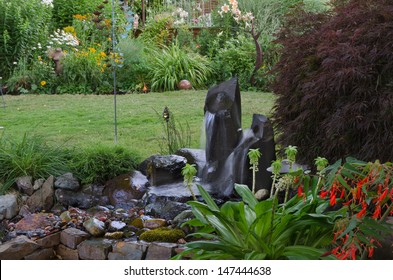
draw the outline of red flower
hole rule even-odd
[[[364,202],[362,202],[362,208],[360,212],[358,213],[357,213],[356,217],[360,219],[366,214],[367,204]]]
[[[299,185],[297,192],[298,197],[300,197],[304,194],[303,191],[303,185]]]
[[[323,200],[327,195],[329,192],[330,191],[325,191],[321,190],[320,195],[320,196]]]
[[[345,194],[345,189],[342,189],[340,196],[341,200],[344,196]]]
[[[333,193],[330,198],[330,205],[333,206],[336,204],[336,195],[337,194]]]
[[[377,218],[381,217],[381,206],[379,205],[377,205],[372,217],[374,219],[379,219]]]

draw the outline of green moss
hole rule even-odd
[[[156,242],[154,241],[160,242],[164,242],[175,243],[180,239],[185,237],[185,233],[182,230],[178,229],[160,228],[152,230],[143,233],[140,235],[140,239],[145,241],[148,242]]]
[[[143,228],[143,223],[142,219],[138,217],[131,221],[130,225],[140,229]]]

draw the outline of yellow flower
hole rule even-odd
[[[40,82],[41,86],[45,86],[46,84],[46,80],[45,82],[44,80]]]
[[[105,58],[106,57],[106,53],[101,51],[99,55],[101,58]]]
[[[88,18],[86,17],[88,16],[84,15],[77,14],[73,16],[75,19],[80,20],[85,20]]]
[[[94,48],[88,48],[91,53],[95,53],[96,51],[96,49]]]
[[[76,32],[74,27],[72,26],[68,26],[63,28],[64,32],[69,33],[75,36],[76,36]]]

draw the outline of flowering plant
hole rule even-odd
[[[186,244],[187,249],[176,258],[192,253],[193,258],[198,259],[358,259],[371,258],[380,241],[386,233],[391,232],[391,228],[385,219],[393,214],[393,182],[392,178],[393,168],[391,163],[380,164],[380,162],[366,163],[349,157],[344,164],[340,161],[328,166],[325,158],[316,158],[317,173],[313,175],[295,167],[296,147],[290,147],[287,151],[290,165],[289,172],[281,175],[283,162],[276,161],[271,165],[274,176],[274,193],[271,198],[258,202],[248,187],[243,185],[235,185],[235,189],[243,200],[239,202],[229,201],[218,207],[211,196],[200,185],[198,189],[206,203],[194,201],[189,203],[196,218],[187,224],[196,228],[196,232],[189,236],[200,239]],[[291,199],[282,201],[279,194],[291,192]]]

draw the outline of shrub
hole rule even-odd
[[[98,5],[102,4],[102,0],[54,0],[53,3],[54,6],[53,11],[53,18],[54,24],[56,28],[62,28],[67,26],[72,25],[73,17],[74,15],[79,14],[84,15],[93,13]]]
[[[291,19],[281,33],[278,42],[283,45],[281,58],[276,68],[277,77],[272,88],[278,97],[274,109],[274,123],[281,134],[277,141],[284,146],[293,144],[301,148],[298,157],[300,162],[309,163],[319,154],[323,154],[331,161],[351,156],[364,160],[371,160],[391,161],[393,153],[393,131],[389,128],[393,122],[393,97],[392,93],[393,75],[393,45],[392,41],[393,19],[393,5],[391,1],[357,0],[359,1],[341,1],[341,5],[336,6],[332,13],[315,15],[305,13]]]
[[[108,66],[106,53],[97,49],[91,47],[86,49],[82,49],[76,52],[69,53],[62,59],[63,69],[61,76],[59,77],[60,85],[59,91],[63,93],[66,88],[77,90],[78,88],[82,89],[82,92],[75,91],[66,93],[85,93],[94,92],[96,88],[105,82],[107,77],[107,66]]]
[[[21,60],[28,63],[34,52],[33,48],[40,42],[45,42],[48,34],[52,12],[52,8],[48,5],[39,0],[26,1],[22,0],[0,0],[0,62],[0,75],[4,78],[8,78],[16,64]]]
[[[252,39],[247,37],[243,35],[239,35],[238,37],[232,38],[225,42],[223,46],[217,53],[213,59],[214,67],[217,81],[224,81],[229,79],[237,75],[241,88],[246,89],[250,86],[250,78],[254,68],[255,58],[255,47]]]
[[[124,64],[125,65],[117,70],[117,75],[119,86],[123,89],[141,91],[143,88],[144,84],[148,82],[147,76],[149,71],[147,63],[148,49],[147,44],[142,40],[128,37],[128,38],[121,39],[117,47],[123,56]]]
[[[63,148],[49,145],[45,142],[43,137],[39,136],[25,134],[21,141],[7,139],[4,135],[0,140],[0,183],[3,183],[0,189],[0,194],[4,193],[15,183],[15,179],[22,176],[32,176],[33,179],[46,178],[51,175],[56,176],[60,175],[69,171],[66,160],[68,155]]]
[[[184,49],[175,41],[167,47],[164,45],[162,49],[154,50],[149,61],[151,89],[157,91],[166,91],[175,90],[179,82],[184,79],[189,80],[195,89],[199,89],[206,86],[206,82],[212,73],[212,71],[209,60],[205,57],[191,51]]]
[[[94,183],[103,183],[119,175],[132,171],[137,165],[139,160],[137,155],[119,146],[112,147],[96,146],[83,150],[74,152],[70,160],[71,169],[81,181],[83,184]]]

